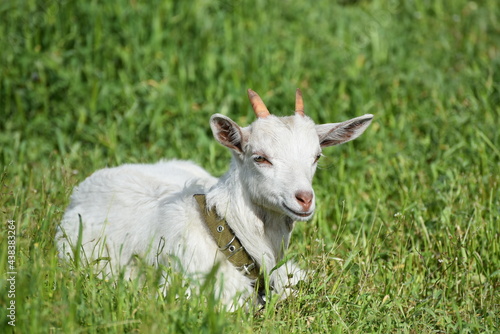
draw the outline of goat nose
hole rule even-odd
[[[297,201],[302,207],[304,212],[305,211],[309,211],[310,208],[312,203],[313,197],[314,197],[313,192],[309,191],[297,191],[295,195]]]

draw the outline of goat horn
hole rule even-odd
[[[250,101],[252,105],[252,107],[255,113],[258,118],[264,118],[270,115],[269,111],[268,110],[264,103],[257,93],[250,89],[248,89],[248,96]]]
[[[295,112],[301,116],[304,116],[304,106],[302,94],[301,90],[298,88],[297,87],[296,93]]]

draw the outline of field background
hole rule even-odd
[[[471,1],[420,0],[408,1],[271,1],[255,0],[135,1],[8,0],[0,2],[0,273],[0,332],[37,333],[258,333],[492,333],[500,331],[500,6],[497,0]],[[315,182],[319,210],[310,222],[297,224],[289,254],[303,266],[315,271],[296,297],[277,304],[273,298],[266,309],[255,314],[241,311],[229,314],[219,311],[209,285],[201,297],[175,299],[186,287],[176,282],[166,299],[156,298],[157,273],[150,268],[146,282],[121,282],[117,285],[96,279],[91,271],[76,264],[59,264],[52,239],[73,187],[97,169],[124,163],[154,162],[162,158],[192,159],[217,176],[225,172],[231,154],[213,140],[208,124],[209,115],[220,111],[244,126],[255,119],[245,93],[248,87],[258,91],[273,114],[288,115],[293,110],[295,88],[303,90],[307,114],[317,122],[335,122],[368,113],[376,115],[373,125],[357,141],[325,150]],[[7,220],[16,221],[16,327],[7,326],[7,231]]]

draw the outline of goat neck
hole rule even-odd
[[[210,189],[206,196],[208,206],[211,207],[215,206],[219,216],[225,218],[227,222],[247,251],[260,265],[269,268],[274,267],[279,260],[283,257],[283,252],[288,246],[294,223],[288,216],[268,210],[252,202],[251,198],[242,181],[241,170],[241,161],[237,158],[233,157],[230,167],[227,173],[220,178],[217,184]]]

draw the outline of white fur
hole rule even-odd
[[[283,117],[270,116],[257,120],[250,126],[242,128],[225,116],[216,113],[210,121],[215,138],[233,151],[233,158],[228,172],[218,180],[193,163],[185,161],[163,161],[150,165],[144,164],[126,165],[97,171],[75,188],[56,236],[61,257],[73,257],[79,234],[79,214],[82,222],[81,257],[87,263],[93,263],[106,276],[124,268],[128,275],[134,275],[133,257],[137,254],[150,264],[170,266],[192,278],[200,279],[218,265],[217,283],[224,304],[229,307],[240,305],[254,293],[251,280],[238,271],[218,250],[203,221],[193,195],[197,193],[205,193],[209,207],[215,206],[219,215],[225,218],[249,254],[269,273],[283,257],[289,243],[294,221],[310,219],[314,211],[314,194],[311,184],[316,167],[316,158],[321,152],[321,148],[354,139],[362,133],[370,123],[372,116],[367,115],[341,123],[315,125],[310,118],[298,115]],[[281,294],[306,276],[294,263],[288,262],[270,273],[270,280],[275,292]],[[301,192],[313,197],[311,203],[303,205],[297,196]],[[261,156],[267,161],[255,159]]]

